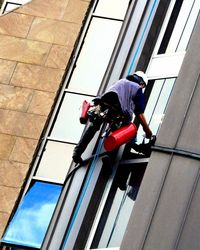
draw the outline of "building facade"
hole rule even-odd
[[[0,110],[4,119],[1,127],[2,145],[7,145],[7,149],[2,148],[2,176],[6,176],[1,185],[3,201],[0,215],[3,217],[1,246],[4,250],[39,249],[87,250],[92,249],[132,250],[143,249],[199,249],[199,222],[198,218],[199,194],[199,161],[200,157],[198,127],[200,118],[198,110],[199,104],[199,79],[200,65],[198,51],[200,40],[199,0],[187,0],[175,1],[154,0],[144,1],[114,0],[74,1],[57,1],[51,5],[46,1],[34,0],[23,7],[0,18],[1,43],[0,58],[3,71],[1,88],[3,95]],[[127,143],[111,154],[112,166],[108,166],[103,160],[105,153],[103,133],[107,127],[103,126],[90,143],[83,155],[83,159],[88,159],[85,165],[75,165],[71,159],[73,149],[87,125],[79,124],[80,104],[85,100],[91,101],[95,96],[104,92],[113,82],[134,72],[136,70],[146,71],[149,81],[145,91],[146,103],[145,114],[151,128],[157,139],[150,156],[135,152]],[[137,143],[143,143],[143,133],[139,126],[137,138]],[[21,29],[9,29],[8,24],[17,25],[20,19]],[[18,182],[10,168],[17,169]]]

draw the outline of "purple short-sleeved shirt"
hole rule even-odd
[[[137,115],[144,112],[144,95],[140,86],[138,83],[131,81],[127,79],[121,79],[118,81],[109,88],[106,92],[106,93],[111,92],[115,92],[118,96],[118,97],[123,113],[129,116],[130,120],[132,119],[133,113],[135,113]]]

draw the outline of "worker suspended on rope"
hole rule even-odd
[[[112,128],[113,130],[118,128],[121,126],[129,124],[132,120],[134,113],[137,118],[142,126],[147,138],[151,138],[152,133],[146,121],[144,114],[144,109],[145,105],[144,100],[144,94],[142,89],[146,87],[148,81],[147,77],[145,73],[141,71],[136,71],[133,75],[129,75],[125,78],[119,80],[115,83],[102,95],[98,97],[93,100],[94,106],[89,113],[89,117],[90,123],[86,130],[83,134],[80,140],[74,149],[73,155],[72,157],[75,163],[81,163],[82,161],[81,155],[85,150],[87,146],[94,136],[96,132],[100,129],[101,124],[107,119],[107,123],[112,123],[111,126],[116,126],[116,122],[112,124],[113,120],[117,121],[118,127]]]

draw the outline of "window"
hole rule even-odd
[[[31,1],[32,0],[8,0],[10,1],[6,0],[0,0],[0,15],[5,14],[12,11],[17,8],[24,4],[25,4]]]
[[[41,245],[44,238],[45,234],[53,213],[58,199],[61,191],[61,186],[59,185],[41,182],[33,181],[32,184],[24,197],[15,214],[11,220],[4,236],[2,242],[11,244],[15,245],[32,247],[39,248]]]
[[[71,157],[74,146],[73,145],[60,142],[52,141],[48,140],[40,162],[38,168],[34,177],[41,180],[41,179],[57,183],[62,183],[63,185],[66,176],[69,170],[69,168],[71,161]]]
[[[158,54],[171,53],[181,51],[185,51],[193,29],[195,23],[199,12],[199,8],[200,4],[199,0],[192,0],[184,1],[180,0],[182,1],[176,1],[176,2],[172,11],[172,14],[167,27],[164,35],[159,49]]]
[[[111,186],[110,190],[108,194],[104,199],[102,212],[100,216],[96,218],[96,225],[93,229],[93,233],[87,244],[86,249],[106,249],[104,248],[113,249],[117,249],[120,245],[134,205],[139,189],[146,167],[148,160],[138,159],[128,163],[128,161],[122,160],[120,164]]]
[[[153,80],[149,81],[148,85],[145,92],[150,94],[149,98],[146,94],[147,100],[147,105],[145,109],[145,117],[146,117],[153,134],[156,135],[163,120],[166,107],[175,82],[176,78],[171,78],[167,79],[163,79]],[[141,143],[144,139],[143,135],[144,133],[141,127],[140,126],[138,133],[137,139],[138,143]]]
[[[94,14],[96,15],[100,15],[106,17],[118,19],[124,19],[125,15],[129,2],[129,0],[100,0],[95,10]],[[112,7],[115,6],[114,8]]]
[[[96,95],[107,67],[117,39],[122,23],[121,21],[111,20],[112,19],[95,18],[95,16],[92,20],[80,54],[76,64],[73,75],[69,84],[68,89],[72,91],[78,91],[87,94]]]
[[[84,127],[84,125],[80,124],[79,119],[81,112],[81,107],[82,103],[84,100],[91,101],[93,98],[89,96],[79,95],[81,94],[68,93],[66,92],[61,106],[60,108],[51,132],[50,137],[55,139],[58,140],[65,141],[71,143],[77,143],[83,131]]]
[[[147,70],[148,77],[151,79],[161,78],[176,77],[182,64],[186,49],[198,16],[199,11],[200,1],[199,0],[177,1],[171,1],[171,2],[162,28],[152,57]]]

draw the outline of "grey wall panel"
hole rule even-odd
[[[185,221],[183,221],[183,230],[180,231],[180,237],[177,238],[177,250],[186,250],[190,249],[195,250],[199,250],[200,248],[199,232],[200,228],[200,180],[198,179],[197,187],[194,191],[194,196],[191,203],[188,208],[188,213],[186,214]]]
[[[200,69],[200,58],[198,53],[199,49],[200,39],[200,18],[198,18],[195,29],[194,29],[192,37],[181,68],[180,72],[174,87],[173,93],[170,99],[169,105],[166,111],[166,114],[157,139],[157,144],[167,146],[175,147],[180,132],[182,128],[183,123],[187,114],[188,107],[189,107],[195,85],[199,75]]]
[[[162,153],[153,153],[147,168],[137,200],[137,202],[133,210],[120,250],[136,250],[140,249],[155,250],[167,250],[174,249],[178,235],[182,227],[182,224],[188,207],[188,203],[195,187],[196,180],[199,175],[199,161],[178,156],[172,156],[167,154],[163,157]]]
[[[167,155],[163,158],[161,153],[155,152],[153,157],[151,158],[147,169],[146,170],[140,190],[137,199],[137,206],[134,207],[129,222],[126,233],[121,246],[119,250],[130,250],[141,249],[140,247],[143,243],[146,234],[146,230],[151,222],[152,214],[154,213],[155,207],[159,198],[168,169],[171,160],[171,156]]]
[[[174,249],[179,232],[187,210],[189,201],[194,188],[195,183],[199,173],[199,162],[195,160],[190,159],[186,159],[183,157],[178,156],[174,156],[169,169],[155,212],[152,218],[151,225],[148,232],[146,240],[145,240],[143,249],[153,250],[158,249],[167,250]]]
[[[196,75],[195,74],[195,78],[193,76],[194,84],[196,80],[196,86],[195,91],[191,99],[191,103],[189,106],[188,113],[185,119],[181,133],[181,135],[177,144],[177,147],[183,149],[197,153],[200,153],[200,102],[200,79],[195,79],[196,78],[200,76]],[[200,72],[200,60],[199,63],[199,71],[197,72]]]

